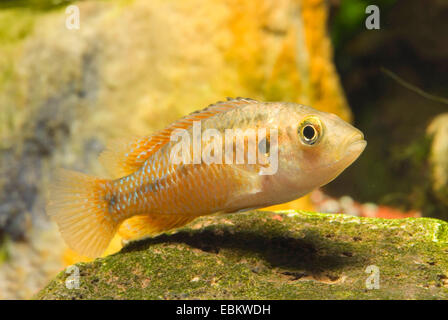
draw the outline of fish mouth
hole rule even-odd
[[[339,157],[336,158],[336,161],[320,167],[316,170],[324,170],[331,169],[335,171],[335,177],[338,175],[349,166],[357,159],[367,146],[367,142],[364,138],[362,131],[357,130],[357,132],[350,136],[341,144],[342,148],[341,149],[343,152],[340,153]]]
[[[336,161],[326,166],[327,168],[332,167],[338,167],[343,170],[347,167],[351,165],[360,155],[364,150],[367,144],[367,140],[364,140],[364,136],[361,131],[357,130],[358,131],[350,136],[341,144],[342,148],[340,150],[342,151],[336,159]]]
[[[338,176],[357,159],[367,146],[367,142],[364,138],[363,132],[356,130],[356,132],[344,140],[340,145],[339,157],[335,154],[336,159],[332,162],[312,169],[310,172],[316,180],[314,180],[314,184],[320,184],[317,186],[322,186],[329,183],[333,180]]]
[[[341,144],[342,148],[342,155],[335,161],[331,163],[324,165],[312,170],[313,177],[317,179],[315,182],[322,186],[327,184],[333,180],[337,177],[358,158],[367,146],[367,142],[364,138],[363,134],[359,130],[359,133],[354,134]]]
[[[324,184],[328,183],[334,179],[343,171],[353,163],[360,155],[364,150],[367,145],[367,141],[364,140],[364,136],[361,131],[359,131],[349,137],[346,141],[341,144],[342,146],[343,153],[338,160],[320,169],[333,171],[329,175],[332,177]]]
[[[350,160],[350,158],[354,158],[350,163],[357,159],[360,154],[362,153],[365,148],[367,144],[367,140],[364,140],[364,136],[362,132],[358,130],[356,130],[356,132],[349,136],[342,144],[344,152],[341,158],[339,159],[343,160],[345,159]]]

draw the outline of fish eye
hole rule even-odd
[[[316,144],[319,140],[322,131],[322,127],[321,123],[319,119],[315,117],[307,117],[299,126],[298,132],[302,143],[303,143],[307,145],[312,145]]]

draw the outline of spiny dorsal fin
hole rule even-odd
[[[258,101],[248,98],[236,97],[238,98],[227,98],[227,101],[220,101],[210,105],[206,108],[202,110],[196,111],[174,122],[165,128],[150,136],[142,137],[138,137],[131,139],[119,139],[114,141],[108,145],[105,151],[101,154],[99,159],[101,162],[115,178],[123,177],[132,173],[139,169],[150,156],[170,141],[170,137],[172,132],[177,129],[186,129],[192,126],[193,122],[209,118],[217,114],[250,104],[258,103]]]

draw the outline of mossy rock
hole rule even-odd
[[[430,218],[414,218],[391,220],[364,218],[335,214],[323,214],[291,211],[279,212],[259,212],[201,218],[176,232],[129,244],[118,253],[87,263],[75,264],[79,268],[80,280],[78,289],[67,289],[65,283],[70,275],[63,271],[37,295],[36,299],[448,299],[448,223]],[[378,277],[365,271],[377,268]],[[371,278],[376,278],[379,282],[372,282]]]

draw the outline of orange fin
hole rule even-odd
[[[115,179],[131,174],[140,168],[149,156],[145,156],[145,152],[148,148],[150,144],[150,137],[137,137],[132,139],[120,138],[112,141],[108,144],[106,149],[99,155],[99,160],[112,176]]]
[[[118,234],[126,241],[133,241],[153,236],[169,230],[181,227],[185,225],[196,218],[195,216],[178,215],[172,214],[174,215],[165,214],[167,215],[138,215],[128,219],[123,222],[118,231]]]
[[[202,110],[194,112],[174,122],[165,128],[150,136],[135,138],[131,140],[121,139],[112,142],[100,156],[99,160],[113,176],[113,178],[119,178],[130,174],[139,169],[150,156],[170,141],[170,137],[173,131],[177,129],[186,129],[192,126],[193,122],[209,118],[219,113],[225,112],[235,108],[250,104],[258,103],[258,101],[248,98],[241,98],[239,97],[234,99],[230,98],[224,102],[221,101],[211,105]]]
[[[47,205],[47,214],[56,222],[63,237],[66,242],[72,249],[81,254],[90,257],[95,257],[100,255],[108,246],[113,237],[116,232],[121,221],[117,221],[112,217],[108,211],[108,204],[104,196],[106,191],[105,184],[107,180],[92,177],[81,173],[61,169],[56,173],[56,177],[50,188],[50,198]]]

